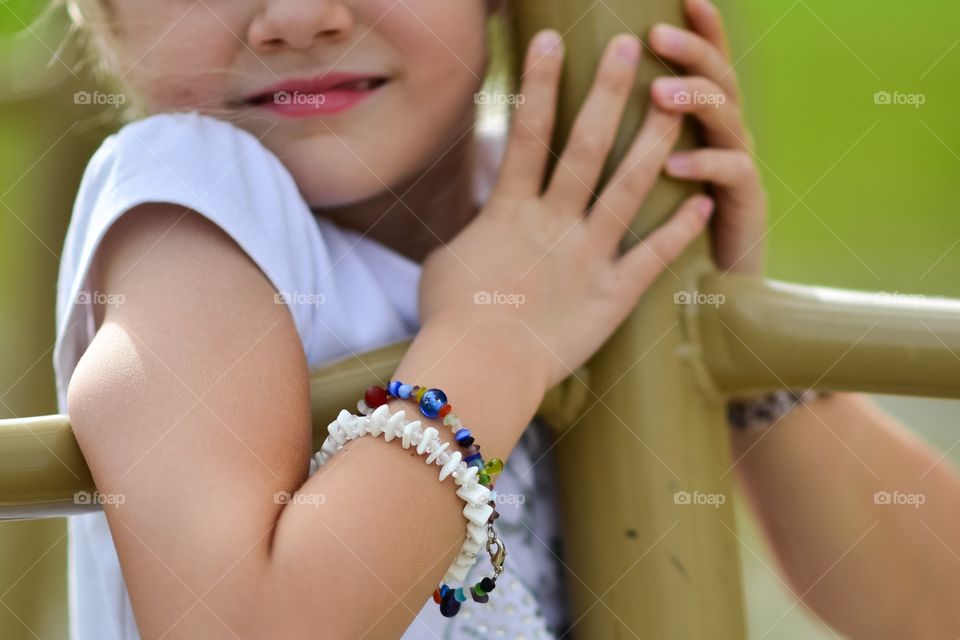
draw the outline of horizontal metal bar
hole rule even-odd
[[[960,397],[960,300],[880,292],[867,292],[794,284],[735,274],[722,275],[714,272],[702,275],[698,292],[690,292],[686,317],[701,363],[719,390],[729,395],[788,387],[938,397]]]
[[[39,417],[0,420],[0,520],[26,519],[72,515],[104,508],[95,492],[95,485],[66,415],[51,415]],[[314,446],[318,450],[328,434],[327,427],[336,417],[341,409],[356,411],[356,404],[366,387],[389,380],[411,342],[405,340],[359,356],[347,357],[313,373],[310,379]],[[588,375],[584,368],[548,392],[537,413],[551,424],[562,425],[573,422],[588,393],[586,383]]]

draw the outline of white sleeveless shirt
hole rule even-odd
[[[188,207],[215,223],[251,257],[279,293],[285,294],[311,369],[356,352],[360,353],[414,336],[419,328],[416,293],[422,266],[380,243],[313,214],[291,176],[279,159],[250,133],[224,121],[193,112],[159,114],[128,124],[105,140],[89,162],[81,182],[61,258],[57,298],[57,333],[54,358],[60,412],[67,413],[66,393],[72,373],[95,332],[89,273],[98,245],[112,224],[125,212],[144,202],[168,202]],[[468,601],[455,618],[444,618],[430,596],[401,640],[464,638],[553,638],[568,625],[552,459],[546,454],[552,437],[545,425],[533,421],[510,456],[495,488],[500,496],[498,527],[509,553],[504,572],[486,605]],[[100,512],[69,517],[68,578],[71,640],[139,640],[139,635],[105,515]],[[491,187],[503,148],[503,125],[476,131],[475,198],[482,203]],[[478,580],[490,570],[483,554],[467,577]]]

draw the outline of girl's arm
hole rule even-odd
[[[172,205],[155,204],[129,212],[111,230],[100,253],[98,289],[124,295],[124,304],[107,308],[104,322],[79,364],[69,386],[68,409],[74,429],[101,493],[123,493],[123,505],[105,509],[143,638],[302,637],[322,630],[325,638],[398,637],[414,618],[459,550],[465,529],[461,499],[416,455],[368,438],[356,441],[308,480],[307,463],[312,452],[308,373],[302,346],[288,309],[274,302],[274,290],[244,253],[212,223]],[[427,379],[452,392],[460,416],[481,427],[477,438],[491,454],[506,457],[542,399],[541,374],[533,360],[516,357],[522,351],[510,332],[446,324],[424,327],[397,373],[409,380]],[[319,496],[303,503],[278,504],[274,494],[285,491]],[[484,386],[483,396],[465,392],[480,380]]]
[[[457,552],[464,532],[463,504],[447,484],[437,483],[435,467],[411,463],[412,453],[366,439],[356,441],[308,481],[306,465],[312,452],[307,369],[301,344],[287,308],[274,302],[274,289],[240,249],[207,220],[169,205],[146,205],[122,218],[104,241],[99,268],[101,290],[124,295],[124,304],[107,308],[105,320],[70,381],[68,404],[72,423],[101,493],[124,493],[123,505],[106,510],[143,637],[233,637],[229,630],[245,636],[255,630],[281,638],[323,628],[329,637],[398,636],[414,617]],[[542,375],[533,359],[518,358],[513,334],[481,324],[469,329],[451,322],[423,327],[397,374],[414,381],[426,373],[447,388],[464,391],[481,379],[496,402],[456,393],[458,413],[488,427],[479,436],[490,454],[506,458],[543,397]],[[282,491],[317,495],[317,500],[282,505],[273,498]],[[508,367],[524,384],[493,373]],[[414,406],[395,400],[397,407],[416,412]]]
[[[960,583],[960,482],[951,468],[907,430],[861,395],[837,393],[796,408],[766,433],[733,433],[736,472],[759,518],[791,588],[821,618],[852,638],[957,638],[960,634],[960,613],[956,606]],[[667,171],[676,177],[712,183],[718,203],[713,232],[714,259],[721,270],[762,273],[766,202],[753,157],[751,138],[743,122],[736,77],[719,14],[709,0],[686,0],[690,32],[661,24],[651,32],[651,47],[661,56],[686,68],[690,76],[658,80],[652,88],[655,102],[668,111],[693,114],[703,127],[708,148],[675,154],[667,163]],[[888,499],[908,504],[883,504]]]
[[[75,370],[68,389],[68,410],[80,445],[100,492],[123,494],[122,504],[105,509],[143,638],[305,637],[322,631],[324,638],[399,637],[418,613],[456,555],[466,532],[461,500],[437,471],[401,448],[361,438],[307,480],[311,428],[307,367],[296,327],[264,275],[220,229],[197,214],[166,204],[149,204],[126,213],[103,240],[94,287],[124,303],[108,307],[99,330]],[[487,206],[445,247],[428,255],[420,281],[419,308],[423,324],[395,377],[445,389],[458,415],[473,429],[486,457],[506,459],[549,388],[585,362],[624,320],[650,282],[702,232],[713,205],[708,198],[695,197],[622,257],[615,251],[677,137],[679,118],[653,107],[599,206],[584,215],[633,84],[641,43],[626,34],[611,41],[557,168],[543,189],[561,65],[559,33],[542,33],[527,57],[523,105],[518,108],[499,179]],[[517,305],[473,303],[478,291],[516,293]],[[277,503],[278,492],[305,494],[306,499]],[[393,406],[418,415],[414,405],[394,399]],[[449,434],[436,420],[422,420]]]
[[[853,639],[956,638],[960,633],[960,612],[956,607],[960,581],[960,480],[950,464],[867,398],[858,394],[836,393],[796,407],[769,431],[733,433],[732,439],[738,477],[755,510],[791,589],[824,621]]]

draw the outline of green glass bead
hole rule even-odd
[[[479,472],[477,475],[477,481],[481,484],[486,486],[490,484],[491,480],[490,475],[484,472]]]
[[[493,458],[487,462],[484,469],[487,474],[492,475],[497,475],[501,473],[504,467],[502,460],[498,458]]]
[[[486,592],[481,586],[479,582],[478,582],[473,588],[477,595],[482,596],[486,594]]]

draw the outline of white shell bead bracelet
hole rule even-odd
[[[462,584],[470,567],[474,565],[481,550],[496,537],[488,521],[493,511],[491,490],[477,481],[478,468],[464,463],[460,451],[448,452],[450,443],[440,441],[438,429],[431,427],[423,428],[420,420],[406,421],[404,409],[391,414],[386,404],[382,405],[371,411],[362,399],[357,406],[365,416],[357,416],[344,409],[327,428],[329,434],[321,447],[310,460],[309,475],[311,476],[349,441],[368,435],[376,437],[383,436],[386,443],[398,437],[404,449],[414,448],[419,455],[426,455],[426,463],[439,465],[438,481],[442,481],[451,475],[458,488],[456,493],[465,503],[463,514],[467,521],[467,535],[458,555],[442,579],[446,584]]]

